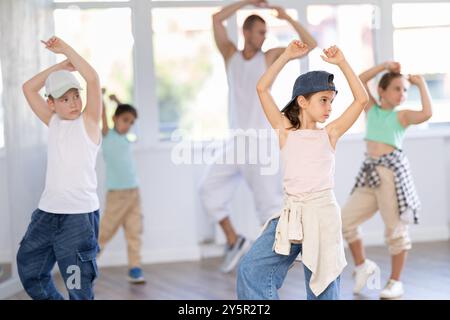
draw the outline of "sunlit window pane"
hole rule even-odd
[[[450,45],[448,41],[435,41],[429,39],[450,39],[450,33],[450,3],[406,3],[393,5],[393,18],[394,24],[397,28],[393,33],[394,49],[394,58],[402,64],[403,74],[422,74],[425,78],[431,94],[433,104],[433,116],[428,123],[432,125],[450,122],[450,63],[448,56]],[[412,86],[408,93],[408,99],[402,108],[417,110],[421,109],[420,93],[416,86]],[[424,41],[426,45],[418,45]]]
[[[133,41],[131,26],[131,10],[127,8],[113,8],[109,9],[90,9],[86,10],[72,9],[59,9],[54,12],[56,34],[75,48],[95,69],[99,74],[102,86],[107,88],[107,94],[116,94],[121,101],[129,103],[133,103],[133,60],[132,56],[134,39]],[[114,109],[114,104],[111,104],[111,108],[106,109],[110,119]],[[60,60],[65,58],[59,55]],[[81,94],[86,94],[85,89]],[[108,98],[105,102],[109,103]]]
[[[375,62],[374,55],[373,20],[375,7],[371,5],[315,5],[307,7],[307,16],[311,31],[318,43],[318,48],[313,51],[310,55],[310,70],[325,70],[335,75],[335,84],[339,93],[333,103],[333,111],[329,121],[336,119],[349,105],[353,99],[350,89],[344,76],[340,70],[335,66],[324,62],[321,58],[322,50],[332,45],[337,45],[342,51],[356,73],[360,73],[373,66]],[[349,131],[354,133],[364,131],[365,125],[363,115],[362,115]]]
[[[429,26],[450,25],[450,3],[403,3],[399,4],[393,4],[392,10],[393,16],[393,24],[395,28],[422,26]],[[440,39],[436,37],[435,39]]]
[[[274,10],[264,9],[246,9],[238,11],[237,16],[237,21],[239,29],[238,48],[242,51],[244,44],[242,29],[243,24],[246,18],[252,14],[256,14],[262,17],[267,22],[267,32],[266,39],[261,50],[266,51],[272,48],[281,47],[285,47],[293,40],[298,39],[298,36],[294,29],[286,21],[276,18]],[[295,60],[288,63],[284,69],[280,73],[272,88],[272,94],[276,102],[281,110],[291,98],[292,92],[292,88],[296,78],[300,75],[300,65],[299,60]],[[288,9],[287,12],[292,18],[297,19],[298,17],[296,10]]]
[[[203,139],[224,137],[228,125],[227,112],[227,86],[224,62],[215,45],[212,30],[212,15],[218,9],[210,8],[163,8],[152,10],[154,53],[154,58],[156,74],[156,88],[160,117],[160,139],[168,139],[175,129],[181,129],[187,137],[199,140]]]
[[[448,57],[448,52],[450,48],[450,44],[444,41],[436,43],[429,42],[426,47],[417,45],[417,38],[428,39],[435,38],[450,39],[450,27],[444,28],[436,28],[416,29],[396,30],[394,33],[394,49],[395,59],[402,63],[403,72],[407,74],[423,74],[426,80],[433,100],[433,116],[429,122],[446,122],[450,121],[450,63]],[[419,91],[416,87],[410,87],[408,99],[404,106],[405,108],[419,110],[421,107]]]

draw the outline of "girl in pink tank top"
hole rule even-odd
[[[288,270],[301,252],[304,266],[307,299],[339,299],[340,275],[346,264],[343,246],[341,227],[340,210],[333,192],[335,163],[335,147],[338,140],[353,124],[358,118],[368,101],[367,92],[339,49],[333,46],[323,51],[322,60],[338,66],[343,73],[351,89],[354,99],[340,117],[320,129],[317,123],[325,123],[332,110],[332,103],[337,93],[333,81],[334,75],[324,71],[313,71],[300,75],[295,82],[291,101],[280,111],[270,93],[270,89],[277,75],[289,61],[307,55],[308,46],[300,41],[293,41],[284,52],[268,69],[258,82],[257,91],[265,114],[271,125],[278,135],[284,164],[284,178],[285,202],[283,210],[272,217],[266,224],[260,236],[240,262],[237,283],[237,291],[238,299],[278,299],[277,291],[282,285]]]

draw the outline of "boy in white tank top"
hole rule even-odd
[[[47,173],[45,188],[38,207],[32,215],[30,224],[21,242],[17,255],[17,263],[19,276],[25,290],[33,300],[64,299],[54,285],[51,272],[57,262],[70,299],[94,299],[93,284],[98,275],[96,260],[98,249],[98,233],[99,203],[96,192],[97,182],[95,167],[97,154],[101,141],[101,134],[98,124],[102,115],[100,81],[96,72],[73,48],[57,37],[53,37],[47,41],[42,41],[51,52],[65,55],[68,59],[41,72],[23,84],[23,92],[32,110],[49,128]],[[79,92],[81,86],[71,72],[78,71],[87,83],[87,102],[84,110]],[[45,86],[47,101],[42,98],[38,92]]]

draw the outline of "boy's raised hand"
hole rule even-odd
[[[321,58],[325,61],[332,64],[338,65],[343,62],[345,61],[345,57],[341,50],[336,46],[335,45],[323,50],[324,55],[321,55]]]
[[[308,45],[304,43],[299,40],[293,40],[288,46],[285,50],[285,54],[289,59],[290,60],[298,58],[305,56],[308,52]]]
[[[50,40],[45,41],[41,40],[41,42],[45,45],[47,49],[56,54],[60,54],[65,52],[65,50],[68,46],[64,41],[59,38],[55,36],[54,36],[49,39]]]

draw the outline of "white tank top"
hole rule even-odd
[[[324,128],[319,130],[301,130],[289,131],[287,139],[281,151],[284,167],[283,183],[285,191],[290,195],[302,195],[300,194],[326,190],[334,187],[335,159],[335,152],[329,140],[329,136]]]
[[[39,209],[46,212],[58,214],[76,214],[93,212],[99,209],[99,202],[97,194],[97,178],[95,169],[97,153],[101,144],[97,145],[89,138],[84,125],[83,116],[75,120],[63,120],[55,113],[49,123],[49,130],[46,180],[45,189],[41,197],[39,205]]]
[[[267,68],[264,53],[260,51],[250,60],[244,59],[242,51],[237,51],[229,60],[227,66],[227,74],[229,90],[229,121],[230,129],[270,129],[271,127],[262,109],[256,90],[256,84]]]

